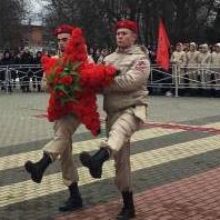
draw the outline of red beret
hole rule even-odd
[[[72,32],[75,27],[67,24],[63,24],[59,26],[55,29],[54,34],[56,37],[58,34],[65,33],[72,34]]]
[[[129,20],[121,20],[117,22],[116,25],[116,30],[120,29],[121,28],[125,28],[131,30],[137,34],[138,34],[138,24],[136,22]]]

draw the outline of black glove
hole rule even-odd
[[[121,74],[121,70],[117,69],[116,72],[115,76],[117,76]]]

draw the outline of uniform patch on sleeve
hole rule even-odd
[[[135,70],[142,71],[146,70],[148,68],[148,64],[147,60],[138,60],[135,65]]]

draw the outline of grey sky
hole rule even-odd
[[[45,2],[41,0],[27,0],[27,1],[30,6],[30,15],[31,21],[32,23],[37,25],[42,23],[43,9],[43,8],[45,4]]]

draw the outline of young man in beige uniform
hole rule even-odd
[[[107,114],[107,139],[102,142],[99,150],[91,157],[87,152],[80,153],[80,159],[83,165],[88,168],[92,177],[97,178],[101,178],[102,172],[102,164],[111,157],[113,157],[115,161],[116,174],[115,183],[122,194],[123,202],[123,207],[120,213],[118,214],[117,219],[129,219],[135,216],[135,211],[134,207],[131,180],[130,153],[130,139],[133,133],[140,128],[141,123],[146,122],[147,116],[146,117],[148,101],[147,81],[150,73],[150,66],[147,53],[140,48],[136,43],[138,32],[137,24],[135,22],[128,20],[123,20],[116,23],[116,41],[118,47],[115,52],[111,54],[104,59],[104,62],[108,64],[113,64],[121,73],[115,77],[113,83],[104,92],[104,109]]]
[[[197,50],[197,46],[195,42],[191,42],[190,44],[190,48],[188,52],[186,54],[186,65],[187,71],[189,78],[189,83],[192,87],[198,84],[198,61],[199,51]]]
[[[171,56],[170,61],[172,65],[172,72],[173,82],[175,82],[175,77],[178,77],[179,81],[178,83],[184,83],[185,75],[184,70],[183,68],[186,62],[186,53],[183,49],[183,44],[180,42],[176,44],[176,47],[174,52],[173,52]]]
[[[211,78],[210,69],[211,59],[211,55],[208,44],[206,43],[202,44],[200,44],[199,49],[198,62],[200,70],[199,71],[201,81],[201,85],[203,89],[206,89],[207,85],[207,83],[210,83]]]
[[[80,193],[78,187],[78,183],[79,179],[77,169],[72,156],[72,136],[78,127],[80,123],[77,117],[71,114],[64,117],[54,122],[54,135],[53,139],[49,143],[44,146],[43,151],[43,157],[39,161],[35,163],[28,161],[25,164],[25,168],[30,175],[32,180],[37,183],[41,182],[44,172],[51,163],[57,159],[60,159],[61,165],[62,175],[64,183],[69,188],[70,196],[63,206],[58,209],[61,211],[73,211],[82,207],[82,201]],[[70,39],[73,27],[68,25],[61,25],[54,31],[58,41],[59,53],[61,57],[69,38]],[[45,77],[43,77],[43,87],[47,87]]]
[[[216,43],[214,49],[214,50],[211,55],[211,67],[215,73],[214,74],[214,79],[217,85],[220,85],[220,43]]]

